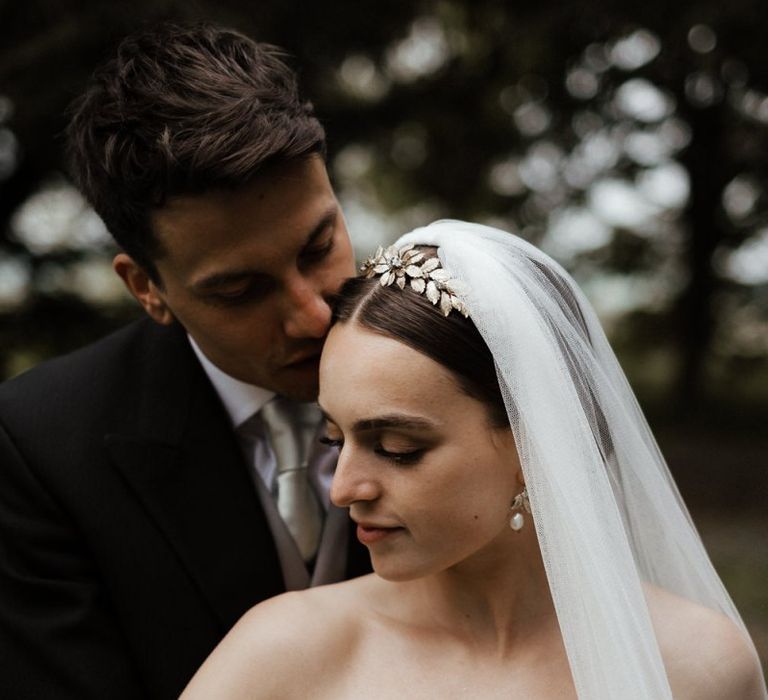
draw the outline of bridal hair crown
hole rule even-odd
[[[374,255],[368,258],[359,269],[367,279],[380,275],[380,283],[383,288],[395,284],[402,290],[407,284],[417,293],[426,297],[433,305],[438,306],[446,318],[453,309],[468,318],[468,311],[458,295],[464,292],[463,285],[442,268],[440,258],[434,257],[426,258],[423,252],[416,250],[412,243],[401,247],[391,246],[385,249],[380,246]]]

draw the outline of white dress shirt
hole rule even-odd
[[[224,406],[236,433],[239,428],[275,396],[274,392],[239,380],[227,374],[217,367],[206,357],[192,337],[188,336],[190,343],[204,370],[214,387]],[[277,463],[273,452],[267,440],[263,439],[256,441],[255,453],[251,453],[252,466],[270,493],[274,493],[277,474]],[[335,464],[326,459],[310,459],[308,466],[308,477],[316,492],[323,507],[327,512],[329,505],[329,493]],[[312,450],[315,454],[324,450]],[[246,448],[241,439],[241,448]]]
[[[319,443],[311,450],[308,466],[308,476],[326,512],[325,522],[315,564],[311,574],[307,569],[296,544],[278,511],[274,498],[277,467],[275,456],[266,438],[257,439],[253,448],[253,436],[249,439],[238,437],[242,450],[250,469],[257,496],[265,513],[276,546],[286,590],[299,590],[312,586],[339,582],[345,578],[349,527],[349,519],[346,510],[330,504],[329,493],[338,454],[336,449]],[[218,368],[205,356],[192,338],[188,335],[190,344],[223,404],[237,435],[237,429],[259,411],[275,394],[270,391],[235,379]]]

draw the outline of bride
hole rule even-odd
[[[343,286],[322,358],[320,403],[327,417],[327,439],[341,448],[331,496],[358,524],[358,538],[369,548],[375,574],[336,585],[287,594],[258,605],[243,617],[196,674],[182,698],[525,698],[750,700],[767,698],[758,658],[740,617],[712,567],[637,404],[589,304],[562,267],[521,239],[491,228],[455,221],[442,221],[412,232],[365,262],[364,275]]]

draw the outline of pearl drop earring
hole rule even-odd
[[[531,513],[527,490],[525,487],[522,492],[515,497],[511,505],[510,510],[512,514],[510,520],[510,528],[515,531],[518,532],[524,527],[525,519],[523,512]]]

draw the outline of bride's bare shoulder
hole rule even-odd
[[[201,700],[213,697],[225,700],[269,698],[284,699],[311,697],[321,682],[333,682],[332,674],[339,668],[338,659],[345,657],[356,643],[361,619],[361,605],[369,576],[347,582],[284,594],[260,603],[244,615],[211,654],[192,680],[182,696],[183,700]]]
[[[674,697],[703,700],[727,697],[742,700],[757,700],[763,698],[760,666],[749,641],[736,623],[724,614],[683,598],[660,588],[646,584],[645,589],[652,621],[671,685]]]

